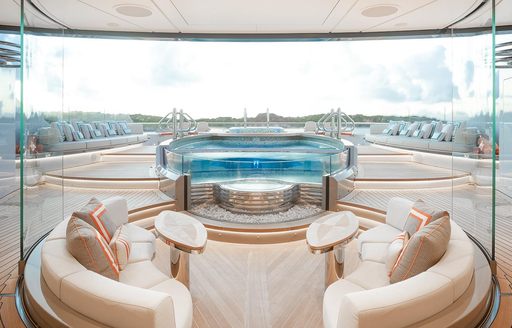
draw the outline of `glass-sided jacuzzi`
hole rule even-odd
[[[274,179],[295,183],[321,183],[324,175],[334,174],[345,169],[351,164],[350,155],[352,147],[345,145],[342,141],[321,136],[298,134],[280,134],[264,135],[256,134],[248,135],[213,134],[189,137],[162,144],[158,152],[158,165],[167,170],[179,175],[190,174],[192,184],[261,178]]]
[[[232,213],[265,214],[287,211],[299,203],[315,204],[318,208],[322,202],[322,177],[328,175],[335,176],[350,170],[355,164],[355,150],[351,143],[323,136],[303,134],[277,134],[212,134],[188,137],[161,144],[157,150],[157,167],[160,172],[171,180],[186,175],[190,177],[190,193],[193,203],[210,201]]]

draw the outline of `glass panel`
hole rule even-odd
[[[512,144],[512,48],[512,33],[508,33],[496,35],[496,63],[497,69],[496,74],[497,94],[496,107],[497,133],[498,135],[497,140],[499,147],[499,154],[497,163],[496,182],[496,201],[495,206],[497,255],[499,267],[506,272],[505,277],[510,280],[512,273],[512,259],[509,252],[504,252],[501,246],[502,240],[509,240],[510,236],[510,223],[512,219]]]
[[[455,81],[459,81],[452,90],[453,96],[450,120],[456,124],[453,135],[452,150],[453,154],[452,165],[452,177],[459,177],[452,180],[452,218],[465,230],[472,235],[492,254],[492,247],[492,139],[493,131],[492,127],[493,91],[492,32],[489,26],[489,30],[476,36],[465,37],[454,34],[452,38],[451,53],[451,65]]]
[[[63,219],[63,188],[62,181],[58,179],[63,170],[64,154],[61,142],[65,137],[54,123],[63,120],[64,96],[64,77],[63,70],[64,58],[63,39],[57,36],[44,36],[24,33],[24,66],[23,85],[24,97],[23,102],[24,116],[24,129],[21,135],[25,144],[25,148],[23,164],[24,206],[23,228],[24,242],[23,247],[26,251],[40,238]]]
[[[19,81],[20,69],[20,38],[19,33],[12,32],[6,33],[0,31],[0,160],[0,238],[2,246],[0,250],[0,262],[2,266],[0,272],[0,281],[3,285],[6,280],[15,269],[20,256],[20,242],[19,238],[20,224],[20,198],[17,165],[16,161],[19,148],[18,136],[20,119],[20,87]],[[3,292],[13,292],[4,288]]]

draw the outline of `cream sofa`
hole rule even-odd
[[[165,267],[169,268],[169,247],[156,239],[153,233],[132,223],[127,223],[128,213],[126,200],[120,197],[113,197],[104,201],[109,215],[118,225],[125,224],[129,227],[129,234],[132,241],[132,249],[127,267],[120,272],[119,282],[110,279],[86,269],[66,250],[66,229],[68,220],[61,222],[50,234],[45,241],[42,250],[41,263],[42,277],[53,294],[67,306],[96,323],[100,327],[127,327],[192,327],[192,302],[190,292],[183,284],[165,274]]]
[[[474,269],[474,247],[465,233],[455,222],[451,220],[451,236],[446,253],[438,263],[423,273],[391,285],[384,265],[389,243],[402,231],[413,202],[399,198],[392,198],[389,203],[385,223],[361,233],[357,240],[360,260],[356,268],[341,279],[330,285],[325,292],[323,306],[324,327],[340,327],[344,328],[361,327],[403,327],[417,324],[426,319],[435,315],[450,306],[466,291],[472,280]]]

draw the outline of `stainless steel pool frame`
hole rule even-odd
[[[351,191],[353,187],[352,178],[357,172],[356,149],[352,143],[346,140],[342,140],[344,147],[340,151],[340,157],[343,153],[345,164],[344,168],[322,175],[322,183],[299,183],[294,191],[299,193],[298,198],[321,205],[324,210],[334,210],[338,199]],[[161,190],[169,196],[175,199],[177,210],[187,210],[191,208],[192,204],[214,199],[215,183],[191,184],[191,175],[187,172],[179,172],[169,169],[168,163],[169,147],[170,141],[166,141],[157,148],[156,157],[156,169],[159,174],[167,178],[166,183],[162,184]],[[188,142],[206,140],[213,138],[246,137],[260,138],[265,137],[288,138],[303,138],[320,142],[337,142],[337,140],[328,137],[298,133],[280,133],[278,134],[236,134],[235,136],[227,134],[210,134],[186,137],[173,142],[174,147],[178,143],[182,145]],[[235,212],[241,213],[250,209],[250,201],[244,211],[243,202],[239,197],[240,202],[230,208]],[[243,198],[251,200],[256,200],[259,196],[257,190],[251,195],[245,191]],[[261,151],[261,149],[242,148],[235,150],[244,152]],[[264,201],[260,204],[262,208],[262,213],[269,212],[270,208],[265,208]],[[293,150],[279,149],[278,152],[293,152]],[[271,199],[271,193],[268,193],[267,200]]]

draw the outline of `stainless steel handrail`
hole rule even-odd
[[[178,112],[175,107],[173,110],[165,115],[158,123],[158,130],[161,131],[165,130],[173,132],[173,139],[182,137],[184,133],[189,132],[195,131],[197,128],[197,122],[190,115],[186,113],[181,108]],[[184,122],[188,122],[188,126],[184,127]]]

